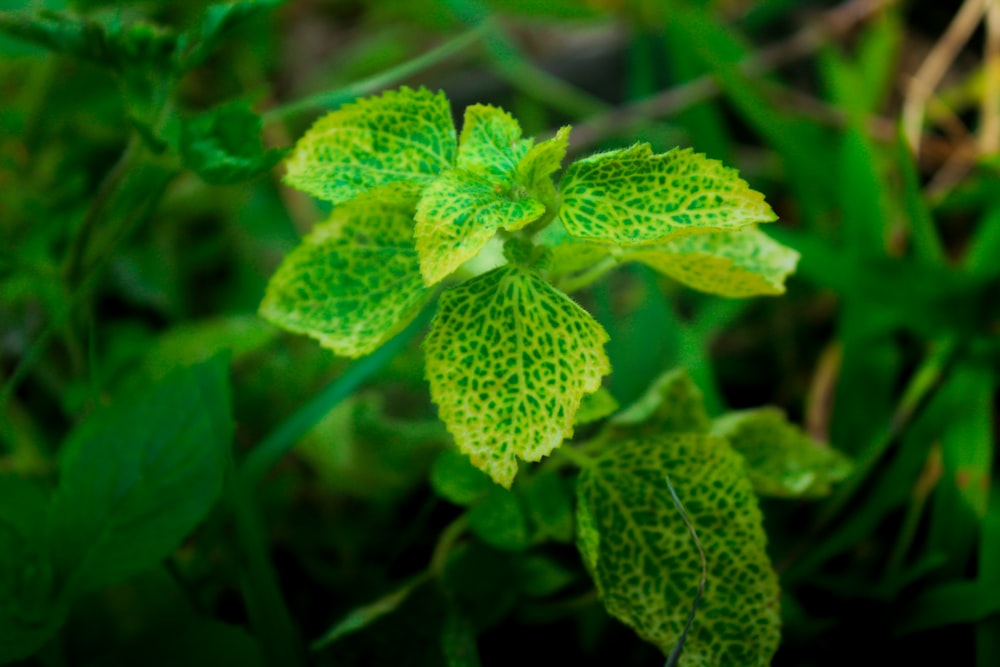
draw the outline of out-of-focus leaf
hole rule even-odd
[[[243,101],[233,101],[182,121],[180,148],[186,166],[194,171],[209,184],[232,184],[248,180],[272,168],[286,153],[280,149],[264,150],[261,139],[262,119],[252,111],[248,103]]]
[[[783,412],[775,408],[761,408],[730,413],[715,420],[712,425],[711,434],[727,439],[735,450],[744,457],[754,489],[758,494],[767,496],[817,498],[830,494],[833,484],[846,478],[851,472],[851,462],[842,454],[833,448],[814,442],[798,427],[788,422]]]
[[[703,402],[702,393],[684,368],[678,368],[665,373],[655,380],[640,399],[616,415],[609,423],[609,432],[618,437],[652,436],[667,433],[708,433],[711,423]]]
[[[312,643],[311,648],[315,650],[319,650],[345,636],[361,631],[383,617],[396,611],[411,593],[415,589],[424,583],[423,578],[417,578],[367,604],[357,607],[349,612],[337,622],[319,638]]]
[[[467,457],[451,447],[442,451],[435,459],[430,472],[430,484],[438,495],[455,504],[465,506],[473,504],[482,498],[493,485],[489,477],[471,463]]]
[[[614,413],[619,407],[618,403],[610,392],[602,387],[595,392],[585,395],[577,412],[575,423],[579,425],[591,423],[604,418]]]
[[[47,522],[47,542],[61,583],[66,584],[72,593],[94,590],[129,578],[167,556],[207,513],[219,495],[230,451],[233,429],[226,364],[216,359],[200,365],[179,370],[141,394],[124,397],[109,407],[95,412],[73,433],[64,447],[59,487],[50,505]]]
[[[534,529],[532,535],[533,541],[552,540],[568,543],[572,541],[574,528],[573,517],[572,488],[556,471],[545,471],[524,479],[517,488],[523,500],[527,515]]]
[[[178,39],[176,58],[178,68],[182,71],[198,66],[227,38],[230,33],[246,22],[271,10],[282,4],[284,0],[242,0],[235,2],[211,4],[205,10],[198,25],[180,35]]]
[[[268,324],[255,315],[234,315],[217,317],[190,324],[175,326],[159,337],[153,346],[145,355],[142,361],[144,367],[154,378],[162,378],[177,367],[200,363],[223,351],[230,351],[234,362],[262,348],[274,339],[279,330]]]
[[[498,549],[516,551],[526,549],[529,541],[526,517],[517,496],[512,492],[492,484],[486,495],[469,510],[468,518],[471,531],[484,542]]]

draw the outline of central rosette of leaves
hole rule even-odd
[[[424,345],[431,394],[460,449],[499,484],[509,488],[517,471],[517,458],[537,462],[570,437],[582,398],[598,390],[610,366],[603,349],[608,334],[558,286],[582,287],[590,268],[637,260],[690,286],[729,297],[782,293],[784,279],[794,268],[798,255],[759,232],[753,224],[776,219],[769,206],[731,168],[685,149],[655,155],[647,143],[603,153],[570,164],[557,187],[553,180],[566,154],[570,129],[564,126],[553,138],[537,143],[523,137],[517,121],[501,109],[483,105],[467,107],[459,139],[444,94],[404,88],[348,105],[320,119],[301,139],[287,162],[287,183],[335,205],[331,214],[286,258],[269,285],[260,313],[280,326],[312,336],[340,355],[361,356],[370,353],[412,320],[435,291],[433,287],[450,276],[467,279],[445,290]],[[477,276],[460,269],[499,233],[507,244],[507,263]]]

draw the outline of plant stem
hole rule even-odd
[[[463,50],[482,38],[492,26],[486,22],[415,58],[370,77],[333,91],[326,91],[271,109],[263,114],[264,122],[271,122],[318,109],[333,109],[358,97],[378,91],[390,85],[424,70],[442,61]]]
[[[436,578],[441,579],[445,574],[448,558],[454,546],[467,529],[468,525],[468,514],[463,512],[442,531],[435,546],[427,571]]]
[[[565,278],[558,283],[557,287],[562,291],[569,294],[589,286],[618,265],[618,260],[615,256],[608,255],[589,268],[574,276]]]
[[[429,322],[434,310],[432,302],[403,331],[383,345],[370,355],[359,360],[350,366],[339,376],[333,380],[256,446],[246,457],[240,467],[240,474],[248,484],[252,485],[259,481],[271,467],[292,449],[300,437],[328,414],[330,410],[350,395],[365,381],[375,373],[407,345]]]
[[[565,443],[554,451],[555,456],[568,461],[577,467],[582,469],[592,466],[594,459],[573,446]]]

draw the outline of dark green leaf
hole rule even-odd
[[[492,485],[486,496],[469,510],[469,525],[472,532],[483,541],[499,549],[508,550],[520,550],[528,547],[528,530],[524,512],[515,494],[505,489]]]
[[[220,493],[232,439],[232,422],[226,364],[217,358],[201,365],[179,370],[141,395],[124,397],[110,407],[95,412],[74,432],[64,447],[60,484],[50,506],[47,523],[47,541],[59,577],[74,593],[92,590],[129,578],[167,556],[207,513]]]
[[[453,448],[448,448],[437,456],[430,470],[430,482],[433,489],[439,496],[457,505],[471,505],[483,497],[494,485],[488,476],[473,465],[467,457]]]
[[[182,71],[198,66],[210,55],[229,34],[247,21],[268,11],[282,4],[283,0],[242,0],[244,1],[212,4],[207,7],[199,25],[183,33],[178,39],[177,56],[178,69]]]
[[[186,166],[193,170],[207,182],[214,184],[230,184],[248,180],[272,168],[285,154],[284,150],[276,149],[264,150],[261,141],[261,120],[245,101],[235,101],[220,106],[186,120],[182,123],[180,148]]]

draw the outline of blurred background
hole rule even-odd
[[[764,0],[295,0],[257,3],[178,77],[162,74],[161,36],[200,25],[204,2],[1,1],[0,64],[0,474],[51,479],[59,443],[87,414],[143,377],[160,377],[174,367],[230,351],[238,451],[252,447],[350,366],[308,339],[277,331],[255,316],[267,281],[282,258],[324,214],[324,205],[282,185],[279,158],[320,114],[358,96],[405,84],[445,90],[459,119],[466,104],[491,102],[512,112],[529,136],[544,137],[571,123],[570,159],[643,140],[659,151],[686,145],[732,166],[772,204],[780,219],[765,231],[802,254],[785,296],[742,301],[703,295],[633,265],[576,296],[609,331],[610,393],[625,406],[667,369],[685,367],[704,393],[711,413],[771,404],[857,461],[856,474],[824,503],[764,502],[765,526],[783,590],[783,642],[773,665],[908,664],[1000,665],[1000,490],[993,481],[1000,337],[1000,2]],[[430,462],[450,441],[428,397],[419,345],[414,337],[312,428],[256,489],[268,546],[287,605],[304,638],[317,638],[348,611],[375,599],[421,568],[456,511],[427,488]],[[482,663],[657,665],[662,656],[604,613],[569,542],[554,540],[515,558],[477,542],[453,575],[474,620]],[[127,664],[127,646],[163,644],[190,612],[239,626],[248,623],[232,564],[237,557],[225,512],[219,509],[170,560],[167,574],[150,574],[76,606],[62,636],[71,665]],[[316,654],[319,664],[436,664],[420,652],[392,653],[419,640],[425,600],[415,596],[368,636],[363,631]],[[228,635],[208,633],[189,657],[162,658],[164,664],[254,664],[253,650]],[[201,126],[228,161],[225,171],[190,147]],[[534,590],[510,585],[525,569],[540,572]],[[93,22],[90,32],[67,26],[68,16]],[[23,16],[43,16],[44,28],[26,28]],[[232,117],[211,112],[233,102]]]

